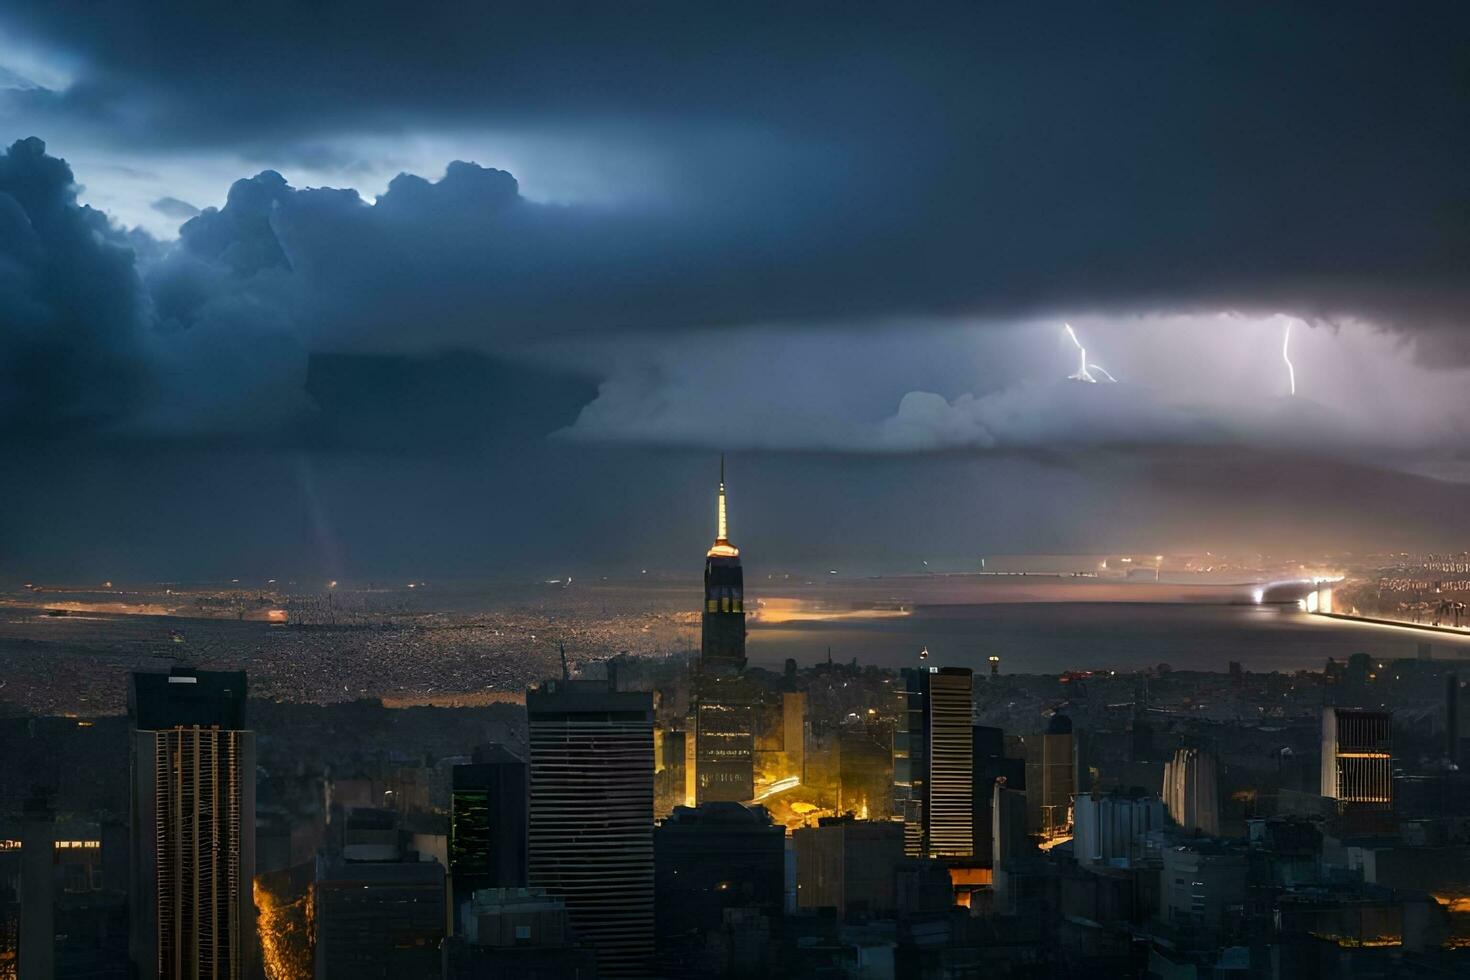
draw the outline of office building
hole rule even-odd
[[[415,859],[404,860],[356,861],[321,859],[315,886],[316,977],[320,980],[438,980],[441,974],[441,943],[445,935],[445,872],[437,862]]]
[[[906,850],[912,857],[967,858],[973,854],[974,840],[972,673],[968,668],[919,668],[903,670],[898,730],[894,734],[895,812],[904,819]]]
[[[743,603],[743,572],[738,549],[729,541],[723,456],[717,500],[717,534],[707,554],[704,575],[704,603],[701,619],[701,650],[695,683],[696,803],[720,801],[747,802],[754,798],[754,691],[744,678],[746,630]]]
[[[487,977],[509,980],[596,980],[596,963],[593,948],[579,941],[572,929],[564,902],[537,888],[492,888],[476,891],[467,905],[460,934],[444,941],[444,980],[476,980]]]
[[[234,980],[252,975],[256,937],[252,890],[254,873],[255,753],[254,734],[245,728],[246,680],[244,672],[208,672],[176,667],[169,674],[133,673],[129,693],[131,775],[130,954],[138,977]]]
[[[697,962],[699,952],[707,946],[707,936],[723,929],[726,909],[750,909],[779,918],[784,904],[785,832],[762,807],[722,802],[705,804],[696,808],[680,807],[654,831],[656,918],[657,942],[662,963],[670,974],[681,975]]]
[[[1194,747],[1180,747],[1165,764],[1162,788],[1162,795],[1170,816],[1182,829],[1210,836],[1219,836],[1219,794],[1218,765],[1214,754]]]
[[[1391,717],[1390,713],[1359,710],[1328,706],[1323,713],[1321,760],[1321,795],[1336,800],[1339,814],[1387,812],[1392,808],[1392,744]]]
[[[802,909],[834,908],[840,918],[889,915],[897,907],[896,888],[896,870],[904,862],[904,827],[895,821],[861,821],[849,816],[820,818],[817,825],[798,828],[792,833],[797,875],[797,908]]]
[[[1027,818],[1031,831],[1046,840],[1070,833],[1070,812],[1072,797],[1078,792],[1076,742],[1070,718],[1057,714],[1051,717],[1045,733],[1025,737],[1026,792],[1028,811]]]
[[[487,745],[476,750],[471,765],[454,765],[451,778],[451,817],[448,847],[452,925],[457,921],[462,906],[467,906],[473,893],[482,889],[525,887],[527,880],[528,771],[524,760],[500,745]]]
[[[647,971],[654,944],[653,795],[653,700],[648,692],[615,692],[604,682],[585,680],[551,680],[527,692],[530,761],[529,884],[563,900],[576,933],[596,948],[599,974],[608,977],[639,976]]]

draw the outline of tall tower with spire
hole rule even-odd
[[[701,671],[705,673],[738,673],[745,668],[745,616],[743,608],[743,572],[738,549],[729,541],[724,459],[722,454],[717,509],[717,531],[715,540],[707,553],[704,575],[705,588],[701,642]]]
[[[716,538],[706,555],[700,657],[695,682],[696,748],[696,802],[717,801],[748,802],[754,796],[753,746],[753,695],[742,673],[746,665],[743,596],[743,572],[738,550],[729,539],[723,455],[718,493]]]

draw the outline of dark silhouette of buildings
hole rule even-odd
[[[489,745],[476,749],[471,765],[457,765],[452,770],[451,817],[448,847],[452,923],[458,923],[461,906],[469,904],[473,892],[487,888],[523,888],[527,881],[528,770],[524,761],[501,745]]]
[[[130,955],[138,976],[173,978],[236,978],[250,975],[256,944],[252,889],[254,873],[255,735],[245,729],[246,675],[242,672],[208,672],[176,667],[169,674],[133,673],[129,693],[131,772]]]
[[[563,901],[535,888],[492,888],[478,891],[466,906],[461,934],[444,941],[444,980],[477,980],[488,977],[510,980],[596,980],[595,950],[576,939]]]
[[[56,958],[56,921],[54,868],[55,858],[55,816],[49,800],[44,795],[38,794],[25,801],[22,836],[18,973],[19,980],[41,980],[55,976]]]
[[[792,834],[798,877],[797,906],[801,909],[835,908],[838,917],[891,914],[897,907],[896,880],[897,869],[904,861],[905,827],[894,821],[861,821],[849,816],[820,818],[817,825],[798,828]]]
[[[972,730],[972,823],[974,839],[973,856],[975,860],[988,865],[992,858],[993,823],[992,810],[995,781],[1003,776],[1012,789],[1025,789],[1025,761],[1006,756],[1003,729],[986,726],[974,726]]]
[[[336,860],[324,863],[316,882],[316,977],[322,980],[437,980],[441,973],[441,943],[445,934],[445,871],[436,861],[410,860],[360,861]]]
[[[1015,903],[1010,876],[1032,852],[1027,824],[1027,797],[1025,791],[1010,788],[1006,779],[1002,777],[994,781],[992,795],[992,870],[994,886],[994,903],[997,911],[1008,913],[1014,911]]]
[[[599,975],[610,977],[639,976],[647,971],[654,945],[653,789],[653,705],[649,692],[614,692],[606,682],[587,680],[551,680],[527,692],[530,761],[529,884],[564,900],[574,930],[596,948]]]
[[[747,909],[777,920],[783,912],[784,892],[785,830],[774,823],[764,807],[728,802],[707,803],[695,808],[679,807],[655,829],[656,917],[660,962],[670,975],[691,975],[699,970],[702,953],[710,946],[709,937],[723,931],[727,909]]]

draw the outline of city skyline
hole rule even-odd
[[[1415,978],[1470,975],[1470,157],[1470,7],[1462,3],[858,3],[418,3],[268,0],[248,5],[3,0],[0,25],[0,980],[943,980]]]

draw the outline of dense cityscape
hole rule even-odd
[[[263,645],[236,671],[202,669],[189,661],[221,654],[195,646],[209,616],[119,615],[164,648],[113,649],[126,698],[88,688],[89,710],[58,715],[7,697],[0,799],[24,801],[4,815],[0,968],[6,976],[198,976],[463,978],[757,976],[909,977],[1458,975],[1470,967],[1470,783],[1458,766],[1470,748],[1470,667],[1427,631],[1409,656],[1384,662],[1355,652],[1297,672],[1181,669],[1015,674],[997,653],[981,669],[941,664],[925,650],[900,671],[840,659],[768,670],[748,663],[743,559],[728,530],[723,475],[701,609],[682,617],[653,603],[641,616],[668,625],[661,649],[609,649],[628,627],[612,616],[600,628],[521,614],[458,624],[406,607],[379,621],[344,601],[298,630],[262,616]],[[389,670],[399,701],[313,688],[280,662],[292,659],[342,680],[348,660]],[[324,615],[355,637],[342,657],[314,644]],[[435,664],[433,687],[389,664],[411,650]],[[6,669],[21,698],[57,690]],[[535,631],[566,638],[549,658]]]

